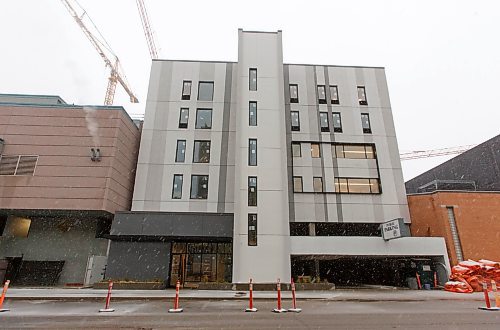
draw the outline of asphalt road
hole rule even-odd
[[[382,302],[348,302],[317,300],[300,301],[301,313],[274,314],[270,311],[275,307],[275,303],[270,301],[256,301],[257,313],[244,313],[247,301],[231,300],[205,301],[193,300],[181,302],[184,312],[180,314],[168,314],[167,310],[172,307],[170,301],[118,301],[111,304],[117,310],[113,313],[98,313],[99,308],[103,308],[102,303],[85,301],[78,302],[50,301],[39,300],[37,301],[11,301],[3,307],[11,308],[10,312],[0,313],[0,329],[22,328],[53,329],[97,328],[118,329],[154,329],[158,328],[205,329],[274,329],[278,328],[293,329],[494,329],[500,329],[500,312],[492,312],[477,310],[480,303],[473,301],[442,301],[438,300],[411,302],[386,301]],[[284,307],[289,308],[289,300]]]

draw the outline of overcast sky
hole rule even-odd
[[[291,63],[373,66],[385,66],[400,151],[424,150],[480,143],[500,133],[500,113],[498,106],[500,67],[500,1],[424,1],[351,1],[277,1],[267,0],[237,1],[145,0],[162,58],[201,60],[237,60],[237,29],[271,31],[283,29],[284,62]],[[2,44],[0,55],[0,93],[39,94],[59,95],[69,103],[102,105],[109,73],[97,53],[59,0],[1,0],[0,5],[0,33]],[[130,105],[127,94],[118,86],[114,104],[123,106],[131,114],[144,113],[151,62],[135,0],[79,0],[81,4],[119,57],[131,86],[141,102]],[[403,161],[403,170],[406,181],[451,157],[437,157],[430,159]]]

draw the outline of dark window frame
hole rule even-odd
[[[257,126],[257,106],[257,101],[249,101],[249,126]],[[253,117],[251,113],[252,111],[252,105],[255,104],[255,108],[254,109],[255,113]],[[253,124],[252,120],[252,116],[255,120],[255,123]]]
[[[190,199],[196,199],[194,200],[203,199],[205,200],[208,199],[208,193],[209,175],[199,174],[192,174],[191,177],[190,195]],[[196,177],[201,178],[206,177],[206,186],[207,184],[206,191],[206,196],[204,197],[198,193],[198,195],[196,196],[200,196],[202,197],[193,197],[193,181],[194,177]]]
[[[334,180],[335,193],[346,194],[357,194],[355,195],[364,194],[382,194],[382,188],[380,178],[366,178],[344,177],[335,177]],[[350,180],[366,180],[366,184],[369,188],[370,192],[355,192],[351,191],[350,186]],[[345,181],[345,189],[348,191],[339,191],[341,190],[336,188],[339,187],[340,189],[340,182],[341,180]],[[376,188],[375,190],[372,182],[376,183]]]
[[[249,68],[249,91],[257,91],[258,87],[258,79],[257,68]],[[255,72],[255,88],[253,88],[252,77],[252,72]]]
[[[295,193],[300,193],[304,192],[303,187],[303,177],[301,176],[294,176],[292,177],[293,191]],[[295,181],[295,179],[300,179],[300,190],[296,190]]]
[[[196,111],[195,128],[196,129],[210,129],[212,128],[213,118],[213,109],[211,108],[197,108]],[[199,127],[198,122],[198,116],[200,111],[206,111],[209,110],[210,112],[210,126],[208,127]]]
[[[191,96],[192,88],[192,81],[190,80],[183,80],[181,94],[181,99],[184,100],[190,100]],[[188,90],[186,94],[186,92],[184,87],[186,83],[189,83],[189,90]]]
[[[357,90],[358,100],[360,105],[368,105],[367,99],[366,90],[365,86],[357,86]],[[364,90],[363,91],[364,99],[360,99],[359,92],[360,89]]]
[[[183,187],[183,174],[174,174],[173,178],[172,191],[171,199],[182,199]],[[180,176],[180,194],[177,198],[175,193],[176,189],[175,186],[176,182],[176,178],[179,178]]]
[[[330,132],[329,124],[328,113],[329,112],[319,112],[320,130],[322,132]],[[323,119],[322,117],[326,118],[326,126],[323,126]]]
[[[302,153],[301,148],[302,147],[301,142],[292,142],[292,157],[298,158],[302,157]],[[295,147],[293,146],[298,146],[298,152],[299,150],[298,156],[294,154],[293,148]]]
[[[256,176],[249,176],[248,179],[248,206],[252,206],[251,207],[257,206],[258,202],[257,200],[258,196],[257,187],[258,187],[257,178]],[[251,183],[254,179],[255,184],[254,185]],[[255,190],[253,193],[251,190],[253,187]]]
[[[257,139],[254,138],[250,138],[248,144],[248,166],[257,166],[258,162],[257,157]],[[255,160],[253,163],[252,160],[251,154],[252,149],[252,142],[255,142]]]
[[[203,102],[212,102],[214,97],[214,81],[199,81],[198,84],[198,91],[197,100]],[[202,84],[211,84],[212,88],[212,96],[210,100],[200,100],[200,92],[201,88],[200,88]]]
[[[300,131],[300,115],[299,111],[290,111],[290,115],[291,131]],[[294,125],[293,122],[293,115],[297,114],[297,124],[299,125]]]
[[[372,134],[371,124],[370,119],[369,113],[361,113],[361,117],[362,129],[364,134]],[[363,127],[364,126],[363,122],[363,118],[365,115],[367,120],[368,126],[367,128]]]
[[[322,156],[322,152],[321,147],[322,143],[315,142],[311,142],[311,146],[310,148],[311,154],[311,158],[315,159],[323,157]],[[317,145],[318,147],[318,157],[314,157],[313,154],[313,145]]]
[[[211,140],[194,140],[193,149],[193,157],[192,162],[197,164],[199,163],[203,164],[204,163],[210,163],[211,153]],[[196,152],[197,149],[196,148],[197,143],[206,143],[208,142],[209,147],[208,148],[208,161],[199,161],[199,159],[202,157],[198,157],[198,160],[198,161],[195,160]]]
[[[330,98],[331,104],[336,104],[337,106],[340,102],[339,103],[339,98],[338,85],[330,85]],[[332,93],[332,88],[335,89],[336,93]],[[338,97],[336,99],[332,97],[335,95]]]
[[[179,123],[178,128],[184,128],[182,129],[188,128],[189,120],[189,108],[183,107],[180,108],[179,117]],[[183,122],[183,110],[187,110],[187,115],[186,122]]]
[[[333,129],[335,133],[341,133],[343,132],[342,121],[341,113],[339,112],[332,112],[332,121]],[[335,120],[335,115],[338,115],[338,118],[340,123],[340,127],[336,127]]]
[[[299,97],[298,84],[289,84],[290,102],[291,103],[299,103]],[[296,96],[298,97],[294,98],[292,96],[292,91],[291,93],[292,87],[295,87],[296,89]]]
[[[178,163],[185,163],[186,150],[187,146],[186,140],[182,139],[178,140],[177,139],[176,147],[176,151],[175,162]],[[179,158],[179,144],[182,143],[183,141],[183,147],[184,152],[181,152],[183,158],[181,161]]]
[[[319,104],[327,104],[326,86],[324,85],[317,85],[317,99]],[[324,89],[323,90],[323,93],[324,97],[322,100],[320,97],[320,88]]]
[[[249,213],[248,216],[248,225],[247,230],[248,242],[248,246],[257,246],[257,235],[258,237],[257,228],[257,214],[255,213]]]
[[[313,177],[313,192],[316,193],[323,193],[324,191],[324,185],[323,178],[321,177]],[[321,189],[320,191],[316,191],[315,186],[315,180],[318,179],[321,181]]]

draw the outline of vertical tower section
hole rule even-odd
[[[287,147],[286,142],[282,42],[281,32],[250,32],[239,29],[238,66],[236,84],[236,108],[235,195],[233,251],[234,255],[233,282],[238,283],[246,282],[251,278],[256,282],[264,283],[275,282],[278,277],[287,282],[290,276],[289,207],[287,173]]]

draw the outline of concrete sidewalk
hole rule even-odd
[[[316,299],[332,301],[415,301],[438,300],[459,300],[480,301],[484,299],[482,293],[462,294],[443,291],[412,290],[380,289],[344,290],[339,289],[330,291],[297,291],[297,299]],[[82,300],[100,300],[106,297],[107,290],[96,290],[89,288],[10,288],[7,293],[6,300],[12,299],[19,300],[67,300],[71,301]],[[248,299],[248,292],[217,290],[197,290],[183,289],[180,294],[181,299],[200,300],[239,300]],[[113,290],[112,295],[112,300],[159,300],[170,299],[175,296],[175,290],[170,289],[166,290]],[[276,291],[254,291],[254,299],[272,300],[276,298]],[[283,291],[282,295],[284,299],[291,299],[291,292]]]

